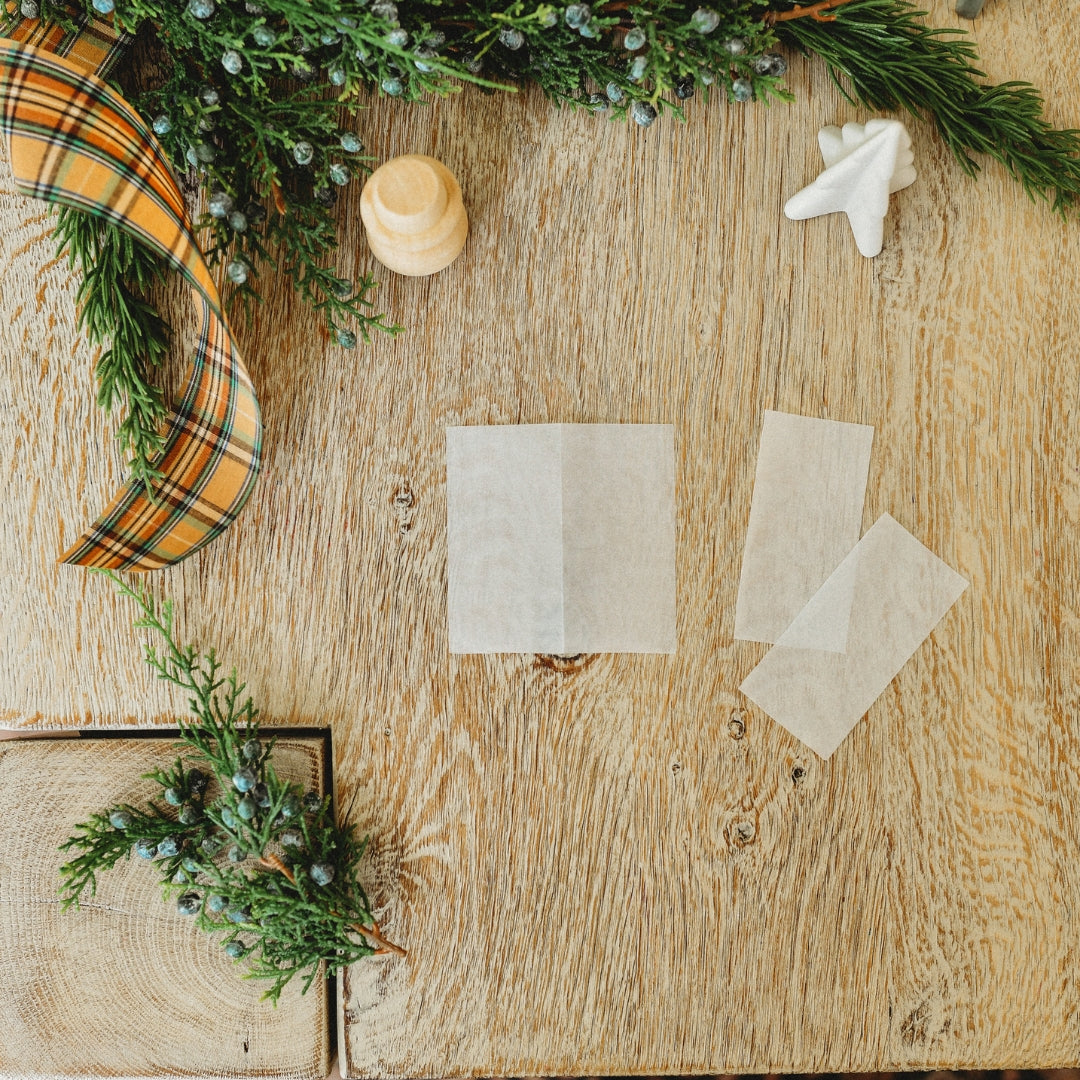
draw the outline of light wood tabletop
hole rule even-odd
[[[1035,204],[995,165],[970,182],[924,123],[910,123],[919,179],[893,197],[880,256],[862,258],[843,215],[788,222],[782,204],[819,173],[818,128],[869,116],[845,102],[816,63],[791,57],[792,106],[688,102],[686,125],[662,117],[649,132],[548,106],[540,95],[464,93],[422,108],[381,100],[359,118],[360,132],[375,159],[417,152],[442,160],[460,180],[472,228],[462,257],[433,278],[399,278],[374,265],[362,236],[356,189],[340,201],[343,269],[382,273],[378,304],[408,331],[349,353],[333,345],[284,283],[275,283],[240,341],[264,411],[266,462],[250,503],[234,526],[199,555],[146,581],[178,602],[180,632],[239,668],[269,723],[331,725],[338,797],[372,841],[366,883],[386,933],[410,952],[354,966],[339,998],[342,1073],[370,1077],[795,1071],[1076,1064],[1080,1056],[1080,731],[1078,704],[1080,549],[1080,227]],[[449,655],[444,434],[451,424],[672,423],[676,448],[677,652],[673,655]],[[120,484],[122,458],[93,402],[92,352],[72,328],[76,281],[54,256],[46,211],[16,196],[2,169],[0,388],[0,724],[16,729],[163,724],[185,706],[143,670],[132,610],[108,585],[54,560]],[[969,581],[969,588],[829,761],[821,761],[737,691],[767,646],[734,640],[734,608],[763,414],[771,409],[874,426],[864,529],[886,511]],[[1058,126],[1080,126],[1080,23],[1066,5],[992,0],[974,25],[933,0],[935,25],[974,27],[988,77],[1035,82]],[[187,295],[176,285],[177,381],[195,329]]]

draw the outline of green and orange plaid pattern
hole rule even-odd
[[[23,18],[18,0],[7,0],[7,4],[0,4],[0,38],[10,39],[66,58],[102,78],[106,78],[121,55],[130,36],[116,28],[112,16],[92,18],[83,12],[73,10],[69,12],[71,29],[66,28],[55,22]]]
[[[128,482],[97,521],[61,558],[77,565],[144,571],[171,565],[212,541],[234,520],[247,499],[259,469],[261,450],[261,419],[252,384],[233,341],[214,281],[197,245],[182,195],[159,144],[134,110],[99,78],[72,60],[9,39],[0,41],[0,118],[17,187],[29,196],[65,203],[113,222],[156,252],[188,280],[202,316],[201,332],[184,398],[170,416],[164,452],[156,464],[162,474],[151,501],[138,482]]]

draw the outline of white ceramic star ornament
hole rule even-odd
[[[785,216],[796,221],[840,211],[847,214],[859,250],[864,256],[873,257],[881,251],[883,239],[883,220],[888,210],[890,194],[911,184],[916,178],[909,134],[900,120],[872,119],[865,124],[847,123],[842,129],[831,125],[822,129],[817,137],[826,168],[814,182],[790,198],[784,208]]]

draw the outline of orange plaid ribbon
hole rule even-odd
[[[0,38],[8,38],[68,59],[102,78],[106,78],[131,37],[117,28],[111,15],[92,18],[84,12],[72,9],[67,13],[70,19],[69,28],[37,18],[30,19],[22,16],[18,0],[8,0],[0,17]]]
[[[164,451],[156,464],[162,475],[150,500],[139,482],[130,481],[114,498],[97,522],[62,556],[62,561],[79,565],[145,571],[175,563],[213,540],[235,519],[252,489],[261,458],[261,419],[251,381],[233,341],[214,280],[199,250],[182,196],[161,147],[135,111],[98,78],[77,63],[16,41],[0,39],[0,120],[8,145],[16,185],[23,194],[68,204],[101,217],[124,229],[157,253],[188,280],[202,316],[202,327],[186,392],[170,416]]]

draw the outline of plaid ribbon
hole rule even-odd
[[[116,28],[112,16],[92,18],[83,11],[69,9],[70,29],[66,29],[58,23],[35,18],[30,20],[22,15],[17,0],[7,0],[0,15],[0,38],[7,38],[66,58],[104,79],[107,77],[130,39],[130,35]]]
[[[180,190],[159,144],[135,111],[103,82],[71,60],[10,40],[0,40],[0,123],[8,143],[16,186],[26,195],[67,204],[99,216],[124,229],[157,253],[188,280],[203,318],[189,383],[180,404],[170,415],[164,451],[156,464],[162,475],[151,501],[138,482],[131,481],[118,493],[97,521],[61,558],[77,565],[144,571],[175,563],[216,538],[236,517],[251,491],[261,460],[261,424],[258,404],[248,375],[231,336],[214,280],[199,250]]]

